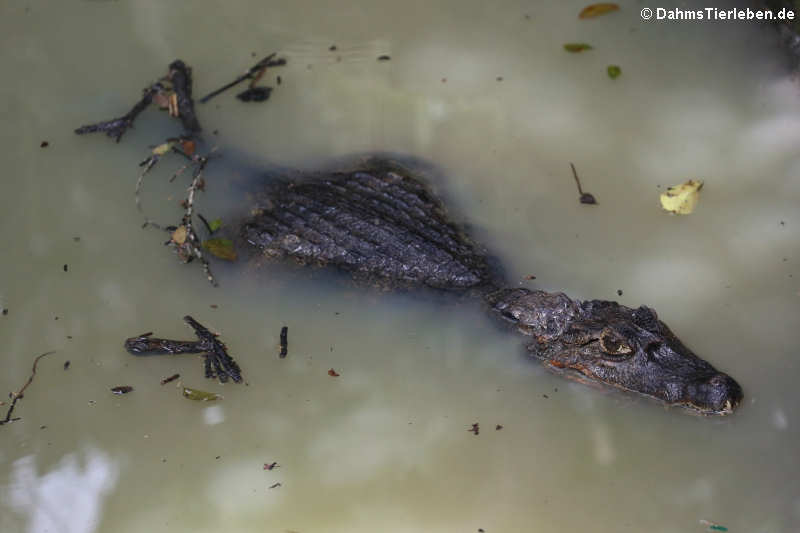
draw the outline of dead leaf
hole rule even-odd
[[[612,3],[597,3],[585,7],[579,14],[579,18],[584,19],[589,18],[593,18],[619,10],[619,5]]]
[[[573,53],[578,53],[587,50],[593,49],[593,47],[586,43],[567,43],[563,45],[563,46],[566,51]]]
[[[185,225],[180,225],[172,234],[172,241],[177,244],[181,245],[185,243],[187,236],[187,229]]]
[[[237,255],[233,243],[230,239],[218,238],[214,239],[209,239],[203,242],[202,246],[213,255],[218,258],[230,261],[236,261]]]
[[[328,371],[328,375],[333,377],[337,377],[341,375],[332,368]]]
[[[192,156],[195,152],[195,142],[191,140],[186,139],[182,139],[180,142],[182,151],[188,156]]]
[[[699,191],[703,186],[703,182],[698,180],[689,180],[681,184],[671,187],[665,192],[660,195],[660,200],[662,208],[670,212],[683,215],[692,213],[697,203],[699,196]]]
[[[154,95],[153,100],[160,109],[169,109],[169,95],[163,92],[159,92]]]

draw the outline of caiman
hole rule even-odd
[[[681,406],[709,416],[729,414],[741,403],[742,389],[734,379],[718,370],[688,349],[659,318],[654,310],[645,306],[630,308],[611,301],[570,299],[566,294],[507,287],[487,252],[449,219],[444,205],[424,181],[396,162],[374,158],[355,170],[307,175],[294,179],[267,181],[250,218],[240,226],[239,244],[257,249],[260,261],[291,260],[307,265],[335,268],[349,273],[358,283],[391,288],[421,287],[478,294],[490,312],[529,338],[527,352],[550,368],[580,380],[600,383],[652,397],[670,406]]]

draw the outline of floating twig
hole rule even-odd
[[[12,413],[18,401],[24,397],[24,391],[31,383],[36,373],[37,365],[40,359],[55,352],[56,351],[48,351],[36,357],[33,364],[31,374],[23,386],[16,392],[10,393],[11,402],[5,418],[0,421],[0,425],[2,425],[19,420],[21,417],[11,418]]]
[[[197,353],[204,353],[205,359],[204,363],[206,378],[216,377],[221,382],[226,382],[229,378],[238,383],[242,381],[241,371],[238,365],[228,353],[226,345],[218,339],[218,337],[190,316],[186,315],[183,320],[193,329],[198,339],[197,341],[185,341],[155,338],[151,331],[125,340],[124,345],[127,351],[134,355]],[[178,376],[174,376],[163,384]]]
[[[288,327],[282,326],[280,334],[280,351],[279,358],[285,358],[288,354]]]
[[[161,385],[164,385],[173,381],[174,381],[180,377],[180,374],[177,374],[177,373],[165,378],[164,378],[160,381]]]
[[[128,128],[132,127],[134,121],[138,115],[148,107],[156,94],[164,94],[167,90],[160,80],[143,90],[142,98],[134,106],[129,112],[121,117],[97,123],[82,126],[73,131],[79,135],[97,132],[104,132],[118,143]]]
[[[274,59],[277,54],[273,53],[260,60],[243,74],[231,82],[201,98],[200,102],[205,103],[214,97],[246,80],[251,79],[249,90],[236,96],[245,101],[253,100],[259,101],[265,100],[269,95],[271,88],[260,88],[267,89],[266,94],[261,100],[258,99],[256,93],[258,93],[254,85],[264,74],[269,67],[282,66],[286,64],[285,58]]]
[[[192,81],[191,76],[191,70],[182,60],[176,60],[169,65],[168,74],[144,89],[141,99],[136,103],[130,111],[121,117],[97,123],[82,126],[73,131],[78,135],[97,132],[104,132],[118,143],[126,131],[133,126],[134,119],[156,99],[162,103],[166,102],[170,110],[170,115],[180,118],[185,130],[191,135],[202,130],[194,110],[194,106],[191,94]]]
[[[594,205],[598,203],[595,198],[591,193],[583,192],[580,181],[577,174],[574,164],[570,163],[574,178],[577,185],[578,191],[580,195],[580,203]]]
[[[135,389],[131,386],[126,386],[128,385],[124,386],[117,386],[113,387],[110,389],[113,394],[118,395],[126,394],[131,392]]]

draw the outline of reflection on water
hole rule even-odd
[[[797,81],[785,73],[771,31],[757,24],[642,23],[636,2],[603,19],[578,21],[581,4],[546,2],[293,2],[31,2],[0,2],[3,189],[0,199],[0,303],[10,313],[0,316],[0,393],[19,389],[36,354],[51,350],[14,413],[23,419],[0,429],[0,531],[291,531],[304,532],[499,531],[700,532],[708,519],[738,532],[789,533],[800,529],[797,374],[800,159],[797,155],[800,108]],[[695,352],[742,383],[746,402],[733,417],[711,420],[666,411],[649,401],[602,392],[553,376],[521,356],[521,338],[495,328],[476,303],[373,293],[275,270],[256,278],[237,266],[213,265],[222,285],[214,291],[194,265],[180,265],[162,244],[166,236],[142,226],[134,201],[135,181],[149,146],[177,133],[176,124],[149,110],[118,145],[101,136],[76,137],[73,127],[121,114],[178,56],[194,68],[196,95],[215,89],[271,51],[280,51],[290,62],[263,80],[276,89],[264,105],[243,105],[228,94],[199,109],[208,145],[219,145],[222,157],[207,168],[207,191],[197,206],[208,219],[231,220],[262,165],[312,168],[339,155],[377,151],[409,154],[432,163],[441,176],[434,181],[452,209],[505,264],[510,282],[566,292],[573,297],[650,305]],[[248,385],[221,385],[205,380],[196,356],[137,358],[124,353],[122,339],[150,330],[165,338],[193,338],[180,319],[187,313],[220,334],[241,366]],[[185,182],[168,183],[169,162],[147,177],[143,197],[146,214],[163,223],[178,218]],[[690,178],[706,181],[697,210],[689,217],[669,217],[657,205],[661,190]],[[192,403],[161,378],[177,373],[185,385],[223,394],[219,404]],[[599,205],[580,205],[568,165],[572,161]],[[280,326],[289,326],[289,358],[276,357]],[[593,51],[568,55],[561,46],[570,41],[592,43]],[[612,82],[605,73],[609,64],[622,65],[623,75]],[[132,394],[113,396],[110,387],[134,386]]]
[[[25,531],[29,533],[59,532],[70,533],[90,533],[96,530],[100,522],[105,497],[115,486],[118,476],[118,467],[104,452],[89,448],[84,454],[71,453],[63,457],[56,467],[40,475],[35,455],[29,455],[19,458],[11,464],[10,481],[4,492],[4,497],[17,513],[25,516]],[[9,526],[8,531],[17,530]]]

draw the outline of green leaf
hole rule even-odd
[[[185,398],[196,401],[214,401],[222,398],[222,396],[218,394],[190,388],[183,387],[182,394]]]
[[[209,228],[212,233],[217,231],[222,225],[222,221],[221,218],[216,218],[218,219],[212,220],[209,224]]]
[[[620,67],[616,65],[610,65],[607,67],[607,71],[608,75],[611,79],[615,79],[620,76],[622,72]]]
[[[237,255],[233,243],[230,239],[218,238],[208,239],[202,243],[203,248],[205,249],[213,255],[218,258],[230,261],[236,261]]]
[[[594,47],[586,43],[567,43],[563,45],[565,50],[572,53],[576,53],[581,52],[586,50],[590,50]]]

